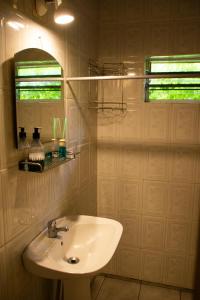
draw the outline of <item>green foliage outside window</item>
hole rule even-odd
[[[60,66],[54,62],[49,61],[45,61],[33,62],[30,61],[26,62],[18,62],[16,65],[16,78],[21,80],[16,82],[16,96],[17,100],[24,101],[39,101],[43,100],[50,101],[54,101],[61,100],[63,96],[62,93],[62,82],[59,78],[62,77],[62,70]],[[58,80],[52,81],[48,81],[48,79],[43,81],[34,81],[34,78],[44,78],[42,77],[53,78],[59,77],[58,78]],[[23,78],[33,78],[33,81],[24,81]]]
[[[146,89],[146,99],[147,101],[172,100],[176,101],[181,100],[189,100],[196,101],[200,100],[200,78],[194,78],[167,78],[151,79],[147,79],[145,87]],[[158,75],[172,74],[176,75],[181,73],[188,74],[200,72],[200,59],[197,58],[197,56],[175,56],[173,57],[151,57],[146,60],[146,73],[149,74],[160,74]]]

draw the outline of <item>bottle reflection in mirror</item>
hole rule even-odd
[[[53,148],[53,152],[52,150],[53,157],[56,157],[65,158],[67,153],[66,146],[66,139],[67,123],[67,119],[66,117],[62,118],[54,117],[52,120],[52,136]]]

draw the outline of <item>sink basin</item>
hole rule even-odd
[[[69,231],[65,232],[59,232],[57,238],[48,238],[47,229],[40,233],[29,245],[24,252],[23,257],[25,268],[30,272],[41,277],[53,279],[62,279],[64,286],[64,291],[67,290],[67,294],[64,299],[91,299],[88,291],[89,283],[85,284],[86,280],[105,266],[111,259],[116,249],[122,234],[122,225],[117,221],[111,219],[98,217],[80,215],[78,216],[64,217],[56,220],[57,226],[58,227],[68,226]],[[87,296],[83,297],[83,291],[78,295],[72,295],[68,298],[70,288],[72,291],[74,285],[76,286],[75,290],[77,290],[77,283],[81,286],[85,286]]]

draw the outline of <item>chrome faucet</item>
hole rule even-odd
[[[61,231],[65,231],[65,232],[69,230],[70,229],[66,226],[67,227],[61,227],[57,228],[56,225],[56,219],[52,219],[54,220],[50,220],[47,225],[48,229],[48,237],[51,238],[56,238],[58,237],[57,233]]]

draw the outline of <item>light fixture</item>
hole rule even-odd
[[[35,0],[35,2],[36,14],[39,16],[43,16],[47,13],[48,9],[48,6],[53,4],[54,6],[55,11],[54,12],[54,19],[55,23],[62,25],[64,25],[70,23],[74,20],[74,17],[72,13],[67,7],[63,5],[62,0]]]

